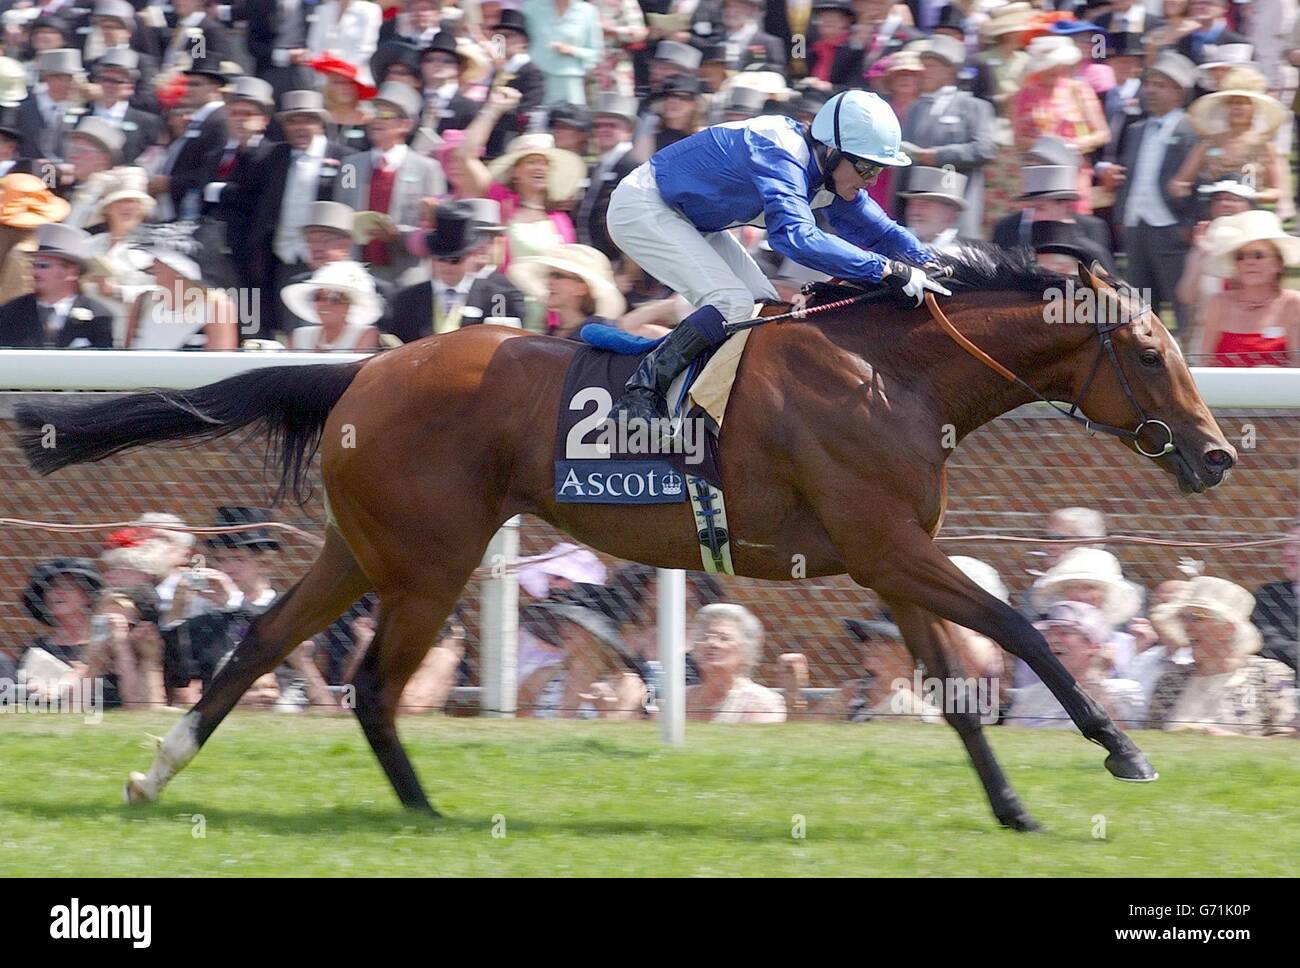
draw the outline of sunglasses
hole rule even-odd
[[[884,166],[867,160],[846,155],[856,173],[865,180],[869,180],[883,171]]]
[[[1233,255],[1236,262],[1240,262],[1250,260],[1264,260],[1272,258],[1272,252],[1258,251],[1239,251]]]
[[[335,304],[348,304],[351,298],[345,293],[329,290],[318,290],[313,293],[313,300],[318,303]]]

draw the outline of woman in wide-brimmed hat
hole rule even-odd
[[[1186,197],[1197,182],[1215,182],[1227,177],[1240,177],[1246,172],[1256,191],[1256,202],[1262,204],[1277,201],[1282,180],[1281,159],[1274,145],[1274,134],[1289,114],[1281,103],[1264,93],[1242,88],[1229,88],[1199,97],[1188,109],[1188,119],[1200,137],[1170,184],[1170,193],[1177,197]]]
[[[42,179],[32,174],[12,173],[0,178],[0,305],[32,291],[32,283],[26,253],[35,248],[34,233],[40,225],[62,221],[71,209],[67,201],[53,194]]]
[[[1040,613],[1045,613],[1055,603],[1063,601],[1081,602],[1097,608],[1112,630],[1106,647],[1113,671],[1121,676],[1137,651],[1135,637],[1124,629],[1141,611],[1143,596],[1140,587],[1124,578],[1120,563],[1114,555],[1100,548],[1085,546],[1071,549],[1034,583],[1031,592],[1032,603]]]
[[[370,76],[368,62],[362,61],[359,66],[326,53],[308,60],[306,65],[322,76],[324,105],[329,115],[327,134],[331,142],[343,145],[355,152],[368,151],[371,146],[366,134],[366,125],[371,117],[361,103],[375,97],[379,90]]]
[[[334,262],[321,267],[306,281],[289,285],[282,293],[282,300],[293,314],[309,323],[292,331],[291,349],[319,351],[374,349],[378,346],[378,331],[375,324],[383,313],[383,301],[375,289],[373,279],[362,265],[354,262]]]
[[[238,347],[238,326],[236,309],[225,292],[205,286],[202,268],[187,252],[191,242],[182,233],[159,226],[156,230],[160,234],[149,247],[132,250],[128,256],[132,264],[150,275],[155,285],[137,296],[128,315],[124,348],[206,350],[232,350]]]
[[[1267,736],[1292,734],[1297,713],[1293,673],[1284,663],[1258,656],[1263,639],[1251,620],[1256,598],[1247,589],[1219,577],[1196,576],[1177,599],[1152,611],[1152,620],[1171,649],[1187,651],[1183,662],[1169,660],[1155,685],[1151,703],[1151,727],[1173,730],[1195,730],[1221,735]]]
[[[522,291],[545,305],[553,322],[548,329],[553,335],[575,339],[583,326],[589,322],[606,322],[615,320],[625,312],[626,303],[615,282],[611,265],[607,257],[598,250],[584,245],[571,244],[558,247],[553,253],[516,260],[508,271],[509,277]]]
[[[1016,145],[1021,154],[1027,153],[1036,139],[1044,134],[1059,138],[1085,157],[1108,143],[1110,132],[1101,103],[1089,84],[1072,75],[1081,58],[1080,50],[1069,37],[1048,35],[1035,38],[1027,49],[1028,59],[1021,88],[1012,99],[1011,118]],[[1088,215],[1091,211],[1092,169],[1085,161],[1078,172],[1080,197],[1075,210]]]
[[[1300,351],[1300,293],[1282,285],[1287,267],[1300,265],[1300,239],[1285,232],[1276,214],[1262,210],[1252,210],[1218,219],[1205,231],[1209,253],[1204,266],[1208,273],[1232,280],[1236,285],[1210,297],[1201,318],[1194,352],[1215,355],[1216,366],[1294,365]]]

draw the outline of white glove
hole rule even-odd
[[[889,271],[882,281],[884,285],[913,300],[915,306],[921,305],[927,291],[951,297],[951,292],[937,281],[929,277],[923,269],[898,261],[892,261],[888,263]]]

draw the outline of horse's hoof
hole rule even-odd
[[[1158,779],[1158,774],[1140,751],[1135,750],[1130,752],[1120,753],[1112,753],[1105,761],[1105,767],[1115,778],[1130,782],[1152,782]]]
[[[128,780],[124,788],[124,799],[128,804],[155,803],[158,796],[148,788],[146,774],[139,772],[133,772],[129,774]]]
[[[998,818],[1001,826],[1020,832],[1038,832],[1044,828],[1027,813],[1022,812],[1017,814]]]

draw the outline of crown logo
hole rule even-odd
[[[675,496],[682,494],[683,482],[682,476],[673,471],[668,471],[664,475],[661,481],[662,491],[667,496]]]

